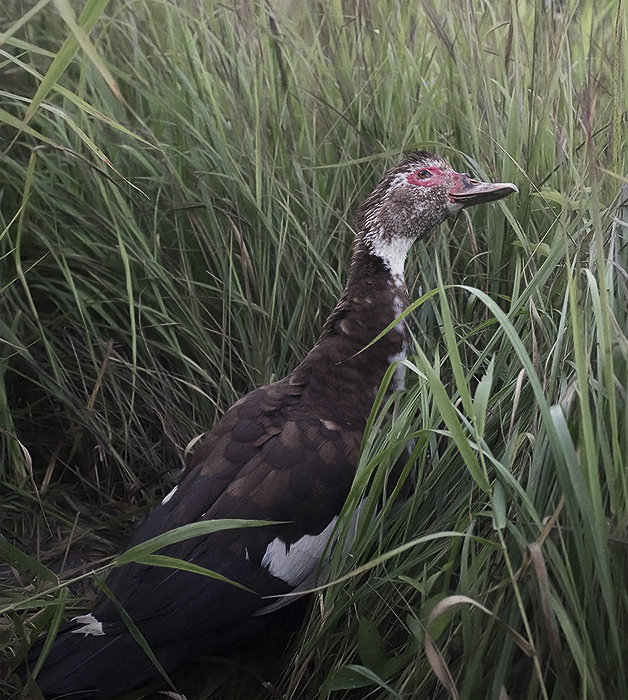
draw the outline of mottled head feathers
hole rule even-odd
[[[464,207],[501,198],[517,191],[516,187],[509,183],[482,183],[454,170],[444,158],[425,151],[415,151],[407,154],[400,163],[387,172],[369,197],[359,206],[355,217],[358,242],[364,244],[372,254],[381,257],[392,271],[401,272],[409,248],[416,239],[426,237],[447,218],[455,215]]]

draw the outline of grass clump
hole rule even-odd
[[[351,242],[351,212],[401,150],[420,147],[435,150],[480,177],[516,181],[521,196],[478,210],[441,232],[409,261],[416,301],[409,321],[416,337],[407,390],[370,425],[347,512],[368,492],[366,509],[349,557],[334,551],[330,586],[319,591],[310,619],[288,654],[275,689],[286,698],[327,697],[614,698],[627,696],[626,653],[627,412],[626,159],[623,138],[627,109],[625,8],[618,2],[511,3],[275,2],[87,2],[78,18],[65,0],[26,7],[9,0],[0,16],[0,270],[0,441],[2,588],[2,694],[18,696],[21,683],[9,672],[38,632],[81,610],[93,592],[84,567],[106,569],[138,518],[171,486],[190,440],[205,430],[247,389],[288,373],[311,346],[343,286]],[[410,443],[413,495],[394,508],[388,469]],[[268,697],[253,677],[198,689],[196,697]]]

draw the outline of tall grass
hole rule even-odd
[[[402,150],[432,148],[480,177],[515,181],[522,194],[464,216],[414,252],[408,268],[417,300],[409,317],[415,340],[407,390],[372,418],[347,512],[369,494],[351,552],[335,547],[328,585],[317,593],[310,618],[285,659],[274,690],[284,697],[511,698],[626,698],[628,480],[626,214],[627,12],[622,2],[339,2],[87,1],[77,15],[66,0],[25,5],[9,0],[0,15],[0,477],[2,481],[2,657],[9,672],[37,634],[84,606],[93,592],[82,571],[108,565],[136,521],[172,484],[190,441],[205,430],[246,390],[289,372],[310,348],[343,286],[350,249],[352,210]],[[254,677],[197,688],[196,697],[260,698],[269,695]],[[400,501],[388,469],[409,445],[412,453],[404,473],[413,495]],[[19,696],[20,681],[8,672],[0,677],[2,694]]]

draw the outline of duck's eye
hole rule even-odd
[[[418,179],[426,179],[431,177],[432,175],[431,171],[430,171],[426,169],[422,169],[422,170],[417,171],[416,175]]]

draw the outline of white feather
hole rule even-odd
[[[396,294],[393,300],[393,312],[396,317],[400,316],[406,308],[403,298]],[[404,327],[404,321],[400,321],[400,322],[396,324],[395,329],[398,333],[403,333]]]
[[[72,619],[73,622],[83,625],[83,626],[70,632],[74,633],[80,633],[86,635],[101,636],[105,635],[102,624],[90,613],[89,614],[78,616]]]
[[[389,364],[400,363],[395,368],[392,380],[391,381],[391,386],[393,390],[398,390],[405,389],[406,366],[400,362],[407,358],[407,351],[404,346],[404,349],[398,353],[387,357]]]
[[[396,285],[400,286],[405,283],[404,278],[404,269],[407,256],[410,249],[414,241],[413,237],[397,236],[388,239],[381,228],[378,235],[367,234],[365,240],[373,254],[381,258],[395,280]]]
[[[321,557],[338,517],[334,517],[327,527],[317,535],[306,535],[292,544],[288,546],[278,538],[269,543],[262,559],[262,566],[267,567],[269,572],[274,576],[281,579],[294,587],[311,578],[313,580]]]
[[[306,535],[287,549],[285,543],[278,539],[274,540],[268,545],[262,561],[263,566],[269,565],[269,572],[285,581],[294,587],[293,593],[305,592],[310,589],[316,584],[322,555],[337,521],[336,515],[327,527],[319,535],[313,536]],[[254,616],[264,615],[275,611],[295,601],[298,596],[278,596],[275,601],[253,613]],[[345,540],[344,553],[348,554],[351,545],[355,537],[358,522],[364,507],[364,500],[358,507],[352,517],[347,535]]]
[[[169,500],[173,497],[178,488],[178,484],[164,497],[161,503],[161,505],[163,505],[167,504]]]

